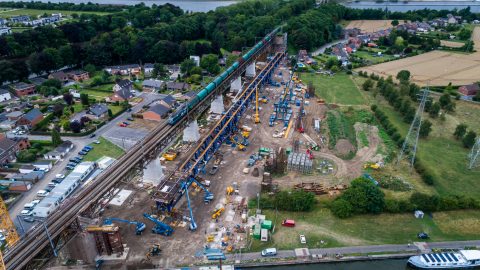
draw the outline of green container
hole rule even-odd
[[[261,227],[259,226],[254,226],[253,238],[254,237],[256,239],[260,239],[261,237]]]
[[[273,227],[272,221],[270,220],[264,220],[261,225],[261,228],[271,230]]]
[[[290,147],[286,149],[286,152],[287,156],[292,152],[292,148]]]

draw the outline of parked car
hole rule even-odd
[[[48,187],[52,187],[53,188],[58,185],[58,184],[54,182],[50,182],[48,185]]]
[[[127,120],[130,121],[134,121],[134,119],[132,117],[128,117]]]
[[[52,191],[53,189],[53,187],[47,186],[44,190],[48,192],[48,193]]]
[[[130,123],[126,122],[124,122],[122,123],[128,126]]]
[[[52,182],[58,184],[62,182],[63,180],[63,178],[56,178],[52,180]]]
[[[130,108],[126,110],[128,111],[126,112],[131,112],[133,110]]]
[[[30,210],[25,209],[23,210],[19,213],[23,216],[29,216],[33,215],[33,212]]]
[[[76,167],[69,166],[64,167],[68,170],[72,170]]]
[[[56,176],[54,177],[61,179],[65,178],[65,175],[63,174],[56,174]]]
[[[92,150],[89,148],[84,148],[80,151],[87,152],[87,153]]]
[[[289,227],[293,227],[295,226],[295,222],[296,221],[287,219],[282,221],[282,226]]]
[[[429,235],[427,233],[423,232],[419,233],[418,232],[417,237],[420,239],[429,239]]]
[[[96,144],[100,144],[100,142],[101,141],[97,140],[93,142]]]
[[[88,137],[93,138],[97,135],[94,133],[93,133]]]
[[[268,248],[261,251],[261,256],[265,257],[270,256],[275,256],[277,255],[277,251],[276,248]]]
[[[30,202],[30,203],[25,204],[24,206],[24,210],[30,211],[33,210],[34,206],[35,208],[35,204],[34,204]]]
[[[44,190],[40,190],[37,192],[37,196],[42,197],[46,197],[49,193],[48,191]]]
[[[81,161],[76,160],[78,159],[73,158],[68,160],[70,161],[68,162],[73,163],[78,163]]]
[[[88,153],[86,152],[82,150],[83,151],[81,151],[77,154],[81,155],[85,155]]]
[[[94,147],[92,146],[86,145],[88,146],[84,146],[84,149],[88,149],[90,151],[91,149],[92,151]]]
[[[69,162],[67,165],[67,166],[74,167],[78,164],[74,162]]]
[[[127,125],[123,123],[120,123],[119,126],[122,127],[126,127]]]
[[[26,216],[22,219],[25,221],[31,223],[35,222],[35,219],[33,217],[29,216]]]
[[[83,158],[82,156],[78,156],[74,158],[78,160],[80,161],[84,159]]]
[[[39,204],[41,200],[37,200],[39,199],[31,201],[31,203],[35,205]]]
[[[306,239],[305,235],[300,235],[299,238],[300,236],[300,241],[302,244],[306,244],[307,242],[306,243]]]

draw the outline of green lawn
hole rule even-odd
[[[359,57],[368,61],[372,64],[376,64],[386,62],[384,61],[388,61],[394,58],[392,55],[388,55],[384,54],[381,56],[374,56],[375,53],[373,52],[362,51],[358,51],[353,54],[358,57]]]
[[[276,247],[280,249],[289,249],[302,247],[299,241],[299,234],[305,234],[307,241],[307,247],[312,248],[385,244],[404,244],[417,241],[416,234],[423,231],[428,233],[431,237],[430,241],[441,241],[458,240],[479,239],[480,235],[480,211],[469,210],[465,211],[444,212],[434,213],[432,218],[427,216],[423,219],[415,219],[413,213],[402,214],[361,215],[345,219],[339,219],[332,215],[328,209],[318,207],[314,211],[305,213],[280,211],[275,222],[276,226],[272,241],[264,243],[254,239],[250,251],[258,251],[267,247]],[[295,220],[296,228],[281,227],[281,221],[286,218]],[[275,221],[275,211],[262,211],[269,219]],[[325,241],[323,245],[320,240]]]
[[[339,73],[333,76],[328,76],[319,74],[307,73],[300,73],[300,77],[304,83],[308,84],[308,83],[312,82],[315,88],[316,95],[324,99],[329,103],[335,103],[347,105],[361,105],[365,104],[365,99],[361,94],[356,86],[351,79],[350,76],[344,73]]]
[[[103,15],[107,15],[111,13],[107,12],[103,12],[85,11],[74,11],[52,10],[46,10],[26,9],[13,9],[9,10],[0,12],[0,17],[5,18],[9,18],[14,16],[23,15],[33,16],[36,17],[36,16],[45,14],[50,15],[54,13],[61,13],[63,16],[68,15],[75,13],[79,15],[82,14],[90,14]]]
[[[100,91],[90,90],[81,90],[80,93],[88,94],[90,98],[91,97],[94,98],[97,100],[103,100],[107,97],[111,96],[113,93],[114,92],[109,93],[109,92]]]
[[[113,115],[114,115],[122,110],[123,108],[122,106],[110,105],[108,105],[108,108],[111,110]]]
[[[88,153],[88,154],[84,156],[84,161],[96,161],[100,158],[104,156],[112,157],[113,158],[118,158],[125,153],[124,150],[107,140],[102,137],[101,136],[98,140],[100,141],[100,144],[91,144],[89,145],[95,148],[89,152]]]

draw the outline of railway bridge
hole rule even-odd
[[[212,101],[232,87],[238,87],[239,78],[245,72],[249,75],[255,75],[255,61],[276,50],[280,51],[270,58],[266,66],[243,91],[238,100],[234,102],[228,111],[211,132],[198,146],[182,166],[180,175],[172,176],[160,186],[156,195],[157,206],[168,208],[175,204],[184,193],[189,194],[183,191],[188,189],[200,167],[210,158],[215,149],[227,132],[231,131],[234,124],[254,95],[255,88],[266,82],[274,67],[284,55],[286,34],[282,37],[277,36],[279,28],[268,34],[272,38],[268,39],[264,38],[262,44],[247,52],[249,58],[239,61],[237,68],[220,80],[216,79],[216,85],[207,95],[190,109],[174,123],[164,123],[158,126],[107,169],[97,176],[93,184],[80,190],[72,197],[64,201],[58,210],[27,232],[25,236],[12,247],[3,252],[6,269],[38,269],[43,265],[53,256],[57,256],[57,252],[80,230],[80,220],[82,216],[89,216],[96,212],[102,207],[99,201],[112,197],[114,191],[119,184],[141,173],[145,165],[152,159],[158,156],[188,125],[208,108]],[[165,186],[169,186],[168,181],[175,181],[165,193]],[[191,229],[196,227],[192,218]]]

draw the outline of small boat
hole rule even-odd
[[[480,268],[480,250],[461,250],[456,252],[430,253],[414,256],[410,257],[408,261],[408,265],[414,268],[419,269],[473,269]]]

